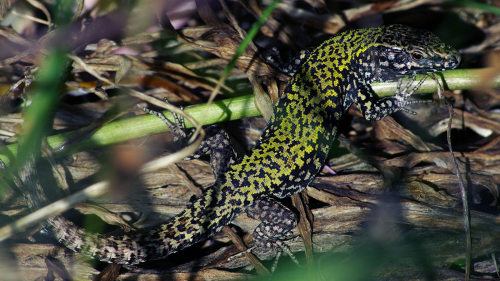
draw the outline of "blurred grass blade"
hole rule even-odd
[[[38,78],[33,90],[29,94],[31,102],[30,106],[26,110],[24,116],[24,124],[20,136],[19,149],[17,157],[17,165],[21,165],[26,161],[28,157],[37,157],[40,153],[42,138],[47,134],[51,127],[54,114],[56,108],[63,89],[64,83],[69,66],[65,51],[57,50],[48,55],[38,74]]]

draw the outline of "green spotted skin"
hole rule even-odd
[[[231,165],[218,175],[216,184],[212,186],[188,208],[163,225],[143,231],[119,236],[106,236],[88,234],[60,216],[50,219],[49,223],[57,238],[70,249],[82,252],[103,261],[124,264],[133,264],[165,257],[210,236],[232,221],[235,216],[250,206],[258,210],[253,203],[265,198],[282,198],[300,192],[313,180],[325,161],[331,144],[336,136],[337,128],[342,116],[352,104],[357,103],[366,120],[378,120],[412,103],[407,93],[398,93],[390,98],[376,99],[370,86],[373,81],[392,80],[405,76],[451,69],[458,65],[460,58],[457,51],[446,45],[431,33],[400,25],[394,25],[375,28],[353,30],[342,33],[324,42],[303,59],[274,109],[274,113],[256,146],[247,155],[236,161],[230,160]],[[263,213],[271,212],[272,208],[261,207]],[[294,226],[287,220],[288,229]]]

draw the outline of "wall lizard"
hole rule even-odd
[[[272,241],[287,239],[296,222],[293,212],[282,207],[274,198],[282,198],[300,192],[313,180],[325,161],[331,144],[336,136],[337,128],[342,116],[353,103],[357,103],[365,119],[378,120],[415,102],[409,99],[413,91],[405,89],[388,98],[378,99],[369,85],[375,81],[395,80],[405,76],[452,69],[458,66],[460,59],[458,52],[442,42],[432,33],[400,25],[372,28],[346,31],[325,41],[303,58],[275,107],[273,115],[256,146],[242,158],[237,159],[223,148],[229,144],[226,138],[222,138],[217,135],[207,142],[212,144],[212,159],[220,159],[212,162],[217,179],[215,184],[207,189],[190,207],[162,225],[143,231],[114,236],[87,233],[62,217],[55,217],[48,220],[48,227],[62,244],[75,251],[79,251],[103,261],[124,264],[136,264],[145,261],[164,258],[219,231],[241,212],[246,211],[253,217],[263,221],[253,233],[257,248],[272,247]],[[218,168],[216,163],[222,158],[228,168]]]

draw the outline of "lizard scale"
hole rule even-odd
[[[115,236],[107,236],[87,233],[62,217],[55,217],[48,220],[48,226],[55,234],[58,240],[72,250],[79,251],[103,261],[124,264],[133,264],[165,257],[212,235],[231,222],[236,215],[245,210],[258,211],[253,217],[265,220],[271,218],[271,222],[264,221],[256,230],[254,237],[273,239],[285,239],[296,222],[292,219],[278,219],[289,216],[288,211],[275,211],[275,207],[281,207],[273,198],[282,198],[300,192],[313,180],[325,161],[331,144],[336,136],[337,128],[342,116],[353,103],[357,103],[366,120],[378,120],[405,107],[412,102],[409,98],[412,92],[404,91],[387,98],[378,99],[369,85],[373,82],[398,79],[404,76],[447,70],[458,66],[460,58],[456,50],[445,44],[432,33],[400,25],[392,25],[373,28],[346,31],[326,40],[304,58],[275,107],[273,115],[256,146],[242,158],[234,161],[218,176],[215,184],[207,189],[191,206],[164,224],[147,230]]]

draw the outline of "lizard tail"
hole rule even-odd
[[[242,204],[227,204],[231,197],[219,187],[212,186],[188,208],[164,224],[148,229],[116,236],[106,236],[95,233],[88,233],[82,228],[77,226],[70,221],[60,216],[48,219],[47,229],[53,233],[58,240],[69,249],[100,260],[105,262],[121,264],[137,264],[145,261],[161,259],[212,235],[230,222],[235,215],[241,210]]]

